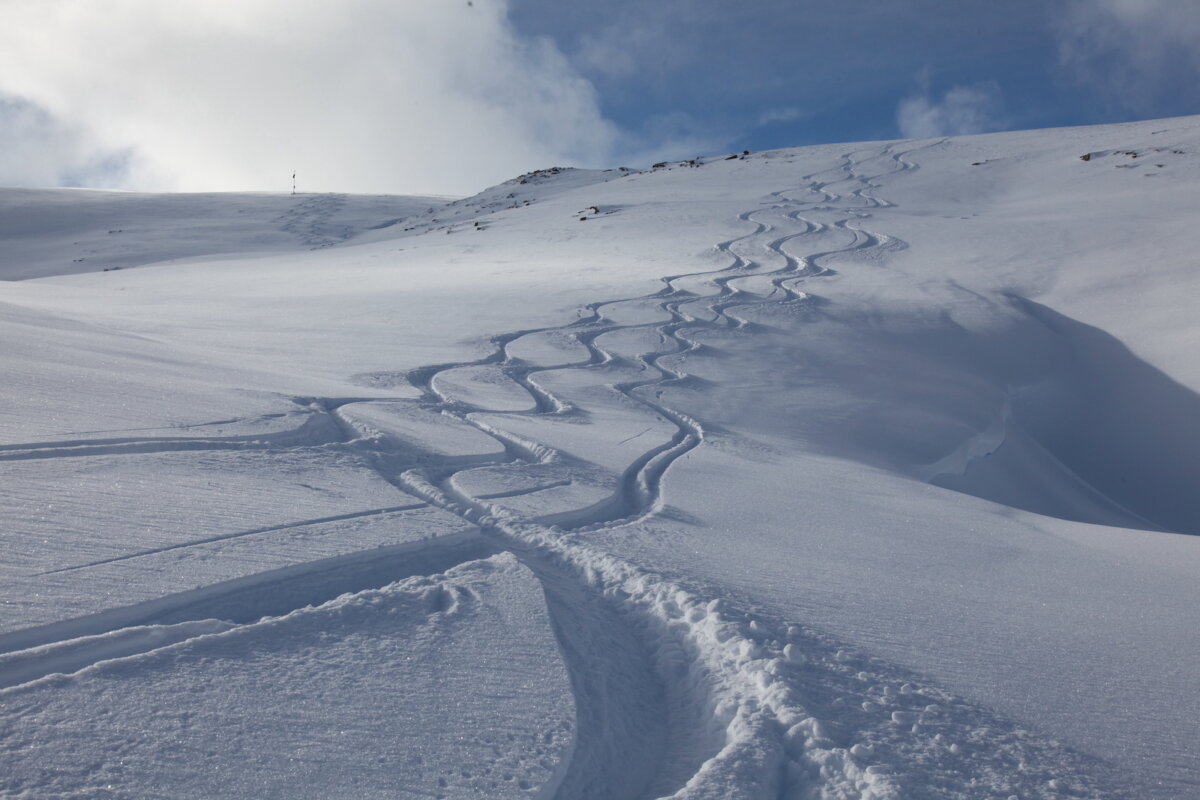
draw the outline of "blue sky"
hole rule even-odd
[[[1200,113],[1200,3],[1187,0],[606,0],[159,0],[6,0],[0,7],[0,185],[67,185],[170,190],[285,190],[295,169],[304,190],[462,194],[534,168],[555,164],[607,166],[744,149],[1097,123]]]
[[[1200,113],[1195,51],[1200,45],[1200,3],[1122,0],[1092,2],[939,0],[751,0],[737,3],[711,0],[610,0],[598,16],[584,10],[588,5],[552,0],[514,0],[510,16],[525,35],[550,36],[581,73],[599,89],[603,113],[625,128],[653,133],[655,126],[687,125],[734,147],[764,148],[823,142],[891,138],[904,135],[897,110],[906,99],[925,99],[937,107],[955,87],[975,94],[980,108],[973,127],[988,130],[1086,124]]]

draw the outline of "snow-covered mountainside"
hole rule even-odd
[[[1113,126],[802,148],[611,171],[543,170],[462,200],[250,195],[147,196],[79,191],[0,191],[0,497],[4,557],[0,561],[0,797],[815,798],[1176,798],[1200,796],[1200,491],[1200,225],[1200,117]]]
[[[389,227],[405,217],[442,205],[450,198],[340,195],[159,194],[51,189],[9,189],[0,191],[0,281],[119,269],[178,260],[226,255],[244,258],[253,253],[276,254],[339,245],[369,230]]]

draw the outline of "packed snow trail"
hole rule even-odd
[[[544,788],[556,798],[892,798],[907,790],[888,769],[870,765],[877,745],[865,739],[850,747],[829,719],[819,719],[804,688],[848,659],[805,654],[809,633],[740,612],[589,544],[589,533],[635,524],[667,511],[662,490],[674,464],[705,442],[705,424],[662,401],[662,389],[693,380],[682,366],[687,354],[703,351],[702,332],[754,336],[760,325],[750,318],[756,309],[801,314],[820,302],[819,281],[834,272],[823,262],[847,253],[878,254],[905,247],[903,241],[863,227],[871,209],[888,205],[873,195],[880,177],[916,168],[905,154],[888,148],[844,155],[840,162],[738,216],[754,230],[714,246],[731,263],[717,270],[669,276],[654,294],[589,304],[585,316],[569,324],[494,336],[492,352],[480,359],[411,369],[404,377],[423,394],[420,402],[373,398],[304,399],[313,410],[303,426],[276,436],[197,440],[134,439],[12,446],[0,458],[47,458],[205,448],[316,448],[360,455],[389,483],[418,501],[358,513],[377,515],[428,507],[451,513],[480,533],[436,553],[434,573],[501,551],[511,553],[539,581],[574,693],[577,719],[571,758]],[[158,646],[130,626],[195,624],[212,617],[242,624],[330,599],[332,590],[368,592],[405,576],[386,558],[367,571],[356,565],[351,579],[328,580],[353,558],[247,582],[268,590],[298,576],[324,587],[324,596],[303,595],[234,618],[220,588],[133,610],[119,610],[0,640],[9,651],[39,646],[70,650],[50,663],[78,668],[87,661]],[[1012,730],[998,747],[954,768],[989,775],[991,795],[1059,796],[1058,776],[1069,773],[1072,788],[1098,798],[1107,794],[1060,749]],[[865,731],[897,756],[961,751],[942,745],[935,721],[947,704],[955,714],[986,716],[935,691],[905,683],[906,704],[890,720],[909,735]],[[491,408],[455,388],[448,374],[492,367],[531,397],[531,408]],[[571,443],[607,435],[589,420],[606,413],[622,420],[632,434],[589,453]],[[463,488],[477,472],[514,482],[525,471],[535,476],[522,488],[470,493]],[[79,569],[266,531],[262,528],[67,567]],[[572,341],[576,358],[518,357],[540,352],[532,340]],[[514,503],[544,493],[553,497],[532,515],[513,509]],[[11,651],[14,681],[27,679],[29,658]],[[891,166],[880,174],[860,175],[861,164],[878,158]],[[571,491],[590,481],[589,503],[574,506]],[[69,645],[69,638],[100,637],[100,645]],[[448,438],[429,434],[443,424]],[[185,642],[191,629],[175,627]]]

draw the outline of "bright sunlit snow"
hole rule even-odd
[[[1194,303],[1200,289],[1200,117],[1121,125],[724,155],[633,171],[541,170],[464,199],[297,194],[144,195],[76,190],[0,190],[0,519],[0,794],[6,797],[773,798],[1175,798],[1200,795],[1200,580],[1200,329]]]

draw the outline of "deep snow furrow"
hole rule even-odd
[[[571,408],[570,404],[566,402],[536,382],[532,377],[534,373],[566,368],[574,365],[566,364],[554,367],[528,366],[503,368],[503,373],[528,392],[534,399],[535,407],[531,413],[536,414],[562,414],[568,412]]]
[[[577,694],[579,744],[556,798],[580,797],[767,798],[791,796],[815,776],[830,796],[873,798],[893,796],[886,777],[857,765],[850,754],[826,738],[823,724],[806,710],[791,678],[799,657],[792,646],[779,641],[764,641],[757,622],[726,617],[719,601],[706,602],[671,582],[547,528],[516,520],[510,512],[480,501],[455,498],[417,475],[409,474],[414,493],[477,524],[504,549],[514,553],[540,578]],[[647,753],[621,734],[632,726],[648,724],[670,734],[654,751],[648,793],[627,794],[612,783],[625,777],[627,766],[643,777]],[[623,674],[648,651],[653,670],[650,686],[661,687],[661,699],[630,703],[631,689],[646,690],[644,681],[615,686],[607,676]],[[637,632],[633,644],[596,651],[594,637],[622,631]],[[599,605],[610,623],[600,630],[580,624],[581,609]],[[647,710],[660,716],[646,722]]]
[[[140,625],[66,640],[11,653],[0,654],[0,689],[12,687],[54,674],[68,674],[76,672],[103,661],[141,654],[182,641],[231,629],[234,624],[210,619],[184,622],[171,625]]]
[[[681,692],[672,671],[663,667],[664,645],[645,631],[641,619],[630,617],[626,609],[576,570],[567,568],[557,559],[549,557],[537,539],[516,534],[493,513],[507,514],[485,501],[464,497],[446,482],[436,485],[415,469],[401,477],[411,493],[478,526],[500,548],[515,555],[541,581],[547,606],[576,697],[576,745],[553,799],[637,800],[663,794],[665,763],[676,772],[667,793],[679,788],[697,768],[720,749],[720,737],[713,730],[679,718],[695,708],[691,692]],[[558,535],[540,526],[535,529],[547,537]]]
[[[713,250],[719,253],[728,255],[733,259],[731,264],[717,271],[706,271],[669,276],[661,279],[665,286],[664,291],[677,296],[680,292],[674,284],[677,281],[689,278],[709,278],[716,275],[740,271],[748,262],[730,248],[737,243],[765,233],[768,229],[766,225],[752,219],[755,210],[739,213],[738,220],[745,222],[754,222],[756,229],[742,236],[723,241],[713,246]]]

